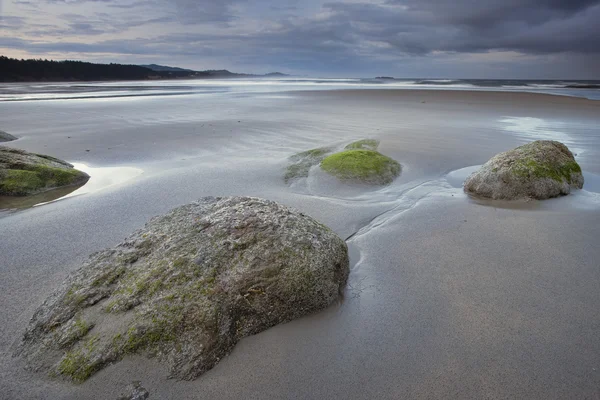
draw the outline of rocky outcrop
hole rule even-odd
[[[564,144],[554,141],[536,141],[497,155],[491,159],[478,171],[468,177],[464,184],[464,190],[468,194],[485,198],[509,200],[533,198],[541,200],[568,194],[574,189],[579,189],[583,187],[584,180],[581,169],[570,150]]]
[[[180,379],[193,379],[214,366],[241,338],[327,307],[337,300],[345,285],[349,269],[346,243],[330,229],[306,215],[271,201],[246,197],[208,198],[177,208],[163,216],[157,217],[116,247],[95,254],[52,296],[36,311],[17,354],[25,357],[30,367],[81,382],[109,363],[116,362],[131,352],[157,356],[170,366],[171,376]]]
[[[7,133],[3,131],[0,131],[0,142],[4,142],[13,141],[17,139],[18,138],[14,136]]]
[[[89,176],[85,173],[74,169],[72,165],[59,159],[49,156],[30,153],[22,150],[3,147],[0,147],[0,195],[13,196],[23,196],[30,195],[61,187],[81,185],[89,181]]]

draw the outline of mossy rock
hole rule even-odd
[[[54,294],[35,312],[17,354],[25,357],[30,368],[81,383],[107,365],[133,353],[156,356],[170,367],[171,378],[193,379],[212,367],[229,352],[241,338],[327,307],[338,299],[345,285],[350,270],[346,243],[323,224],[297,211],[267,200],[243,197],[205,198],[153,219],[141,230],[133,234],[118,246],[95,254]]]
[[[25,196],[35,194],[57,188],[84,184],[90,179],[86,173],[74,169],[72,165],[64,161],[48,156],[30,153],[16,149],[0,147],[0,195],[11,196]]]
[[[379,140],[373,139],[361,139],[363,140],[356,141],[347,145],[345,148],[347,150],[370,150],[375,151],[378,149],[379,145]]]
[[[582,171],[570,150],[562,143],[555,141],[536,141],[497,155],[484,164],[481,169],[467,178],[464,185],[465,193],[484,198],[510,200],[533,198],[541,200],[569,194],[572,189],[582,189],[584,182]]]
[[[286,169],[284,177],[285,182],[288,183],[293,180],[300,178],[308,177],[310,168],[318,164],[329,154],[334,150],[329,147],[323,147],[321,148],[317,148],[305,151],[293,155],[288,159],[291,163]]]
[[[0,142],[4,142],[13,141],[17,139],[18,138],[14,136],[3,131],[0,131]]]
[[[386,185],[391,183],[401,172],[401,165],[394,160],[373,150],[355,150],[348,150],[330,155],[321,162],[321,169],[343,181],[354,182],[378,185]]]

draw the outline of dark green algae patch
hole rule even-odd
[[[401,165],[394,160],[378,152],[379,141],[375,139],[363,139],[351,143],[345,146],[343,151],[335,153],[333,148],[329,147],[316,148],[293,155],[289,160],[293,162],[287,168],[284,178],[286,183],[297,178],[308,177],[309,169],[318,164],[326,172],[344,182],[351,183],[359,183],[375,185],[388,185],[401,173]]]
[[[0,147],[0,196],[27,196],[62,187],[82,185],[87,182],[89,176],[83,172],[74,169],[72,165],[61,160],[53,157],[31,153],[22,150],[3,147]]]

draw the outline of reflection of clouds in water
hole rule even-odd
[[[561,142],[568,146],[571,151],[580,156],[584,149],[578,148],[574,138],[565,132],[569,128],[569,124],[555,121],[551,122],[540,118],[524,117],[505,117],[499,121],[503,124],[502,128],[506,131],[513,133],[522,138],[528,140],[553,140]]]

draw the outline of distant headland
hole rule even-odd
[[[283,77],[288,75],[277,72],[261,75],[234,73],[227,70],[212,70],[196,71],[188,69],[151,64],[147,65],[100,64],[78,61],[57,61],[37,59],[22,60],[0,56],[0,82],[79,81],[133,80],[174,79],[242,78],[255,77]]]

